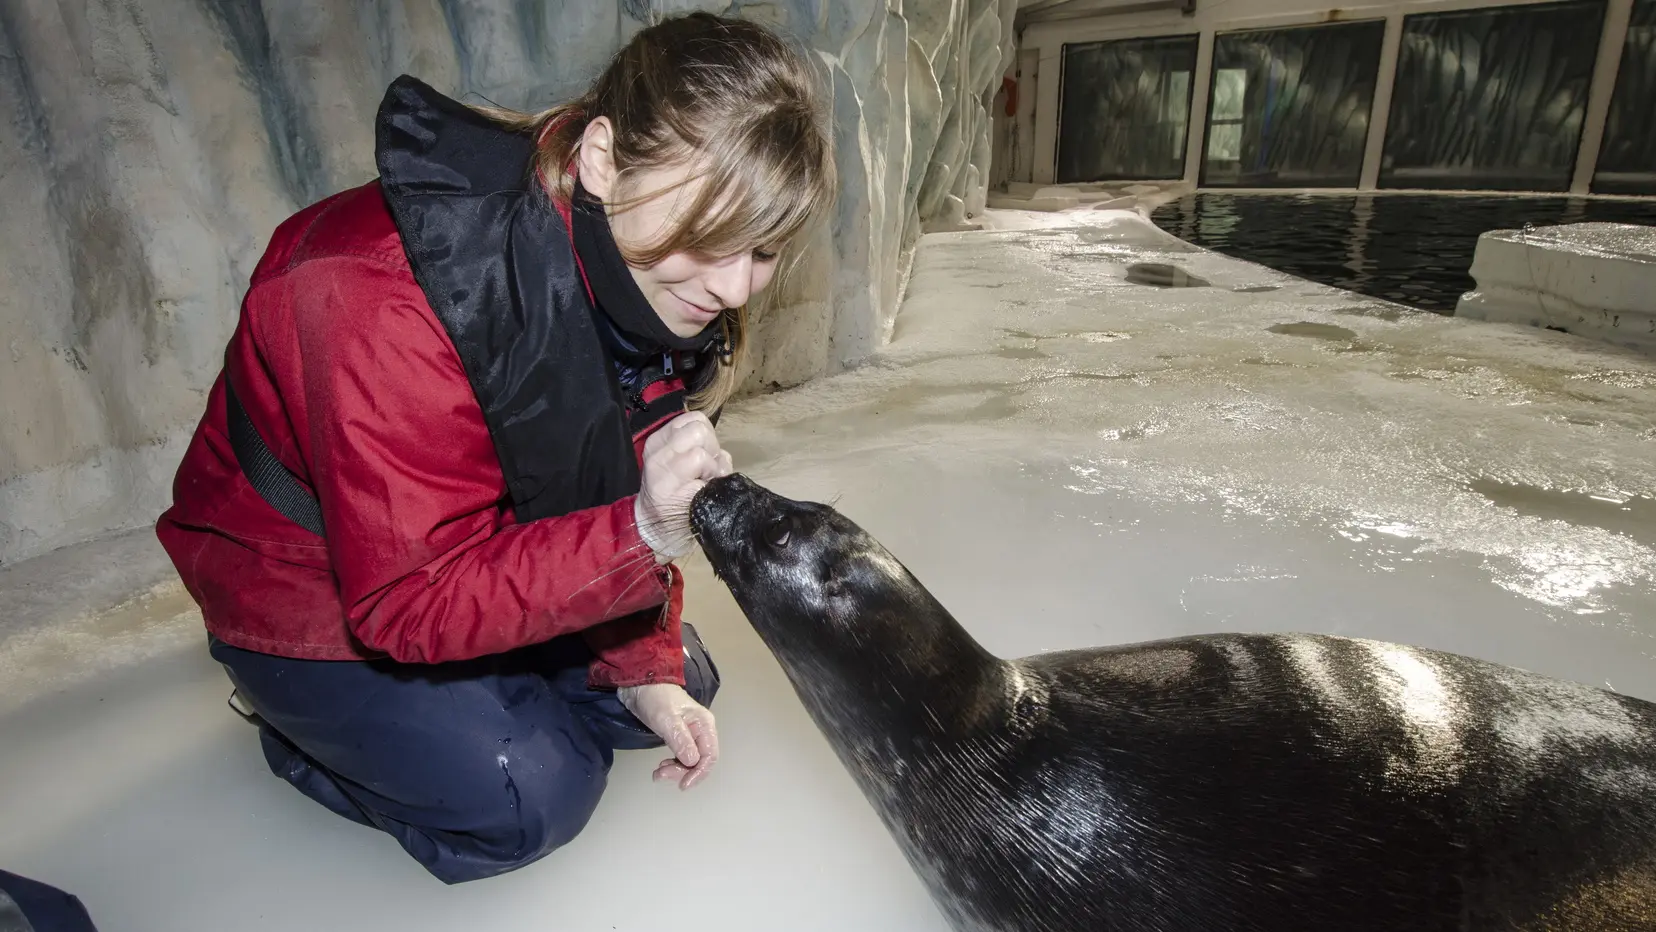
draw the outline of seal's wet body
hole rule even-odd
[[[1026,932],[1085,930],[1656,930],[1656,704],[1461,656],[1376,641],[1313,635],[1208,635],[1003,660],[985,652],[901,564],[854,524],[825,505],[787,501],[738,476],[711,483],[692,505],[692,521],[712,564],[783,667],[805,705],[956,929]]]

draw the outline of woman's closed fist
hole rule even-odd
[[[721,448],[710,420],[702,412],[689,412],[676,418],[650,435],[645,441],[641,489],[635,504],[635,517],[641,536],[662,564],[688,554],[693,544],[688,527],[687,512],[691,499],[710,480],[730,473],[734,467],[729,454]]]

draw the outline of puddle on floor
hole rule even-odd
[[[1189,273],[1180,267],[1163,263],[1133,263],[1127,267],[1125,279],[1130,283],[1158,287],[1208,287],[1211,283]]]
[[[1267,328],[1269,332],[1285,335],[1306,337],[1334,341],[1346,341],[1355,340],[1357,335],[1354,331],[1331,325],[1302,321],[1290,323],[1280,323]]]
[[[1256,286],[1239,287],[1231,290],[1237,293],[1253,294],[1271,292],[1280,290],[1281,286],[1273,285],[1258,285]]]
[[[1390,322],[1398,322],[1402,316],[1402,310],[1398,308],[1359,306],[1346,306],[1332,309],[1332,313],[1350,316],[1358,316],[1374,318]]]
[[[1469,490],[1484,497],[1497,506],[1511,508],[1530,517],[1563,521],[1575,525],[1589,525],[1626,536],[1643,544],[1656,547],[1656,499],[1617,493],[1601,494],[1550,489],[1483,478],[1468,482]]]

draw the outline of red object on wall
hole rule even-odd
[[[1007,117],[1012,117],[1016,114],[1018,98],[1018,84],[1016,80],[1010,77],[1003,77],[1002,91],[1005,95],[1005,105],[1004,112]]]

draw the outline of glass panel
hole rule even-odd
[[[1248,72],[1246,68],[1220,68],[1216,70],[1213,96],[1212,119],[1216,121],[1237,121],[1243,119],[1243,108]]]
[[[1656,0],[1635,0],[1592,187],[1594,193],[1656,194],[1656,91]]]
[[[1379,182],[1384,187],[1567,191],[1579,143],[1584,113],[1604,16],[1604,0],[1580,0],[1574,2],[1415,15],[1406,18]]]
[[[1210,126],[1208,138],[1208,171],[1212,171],[1214,162],[1233,168],[1239,163],[1242,156],[1243,127],[1239,121]]]
[[[1119,40],[1064,46],[1057,174],[1058,183],[1116,180],[1159,180],[1183,178],[1192,78],[1199,37],[1192,35]]]
[[[1382,20],[1226,33],[1216,36],[1214,50],[1215,77],[1209,126],[1210,138],[1225,147],[1210,145],[1203,171],[1203,183],[1212,186],[1279,186],[1356,187],[1360,176],[1385,24]]]

